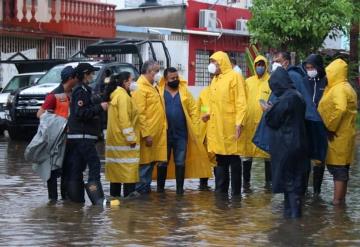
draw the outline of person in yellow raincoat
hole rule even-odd
[[[135,183],[139,181],[139,169],[140,149],[138,124],[138,114],[137,109],[130,95],[130,84],[132,80],[131,74],[128,72],[122,72],[119,74],[111,76],[110,80],[105,91],[105,99],[109,102],[107,128],[105,154],[105,173],[106,179],[110,181],[110,195],[116,197],[120,197],[121,193],[121,185],[124,184],[124,198],[135,191]]]
[[[329,171],[333,176],[334,182],[334,192],[333,205],[339,205],[345,203],[345,199],[347,190],[347,184],[349,177],[349,168],[354,159],[356,130],[357,102],[357,97],[356,93],[350,84],[347,79],[348,71],[348,66],[346,62],[340,59],[336,59],[326,67],[326,72],[328,84],[319,103],[318,110],[328,131],[328,150],[326,160],[327,167]]]
[[[197,104],[199,115],[202,120],[203,116],[205,120],[210,111],[209,106],[209,92],[210,88],[211,87],[207,86],[200,93],[199,98]],[[199,134],[200,140],[204,145],[204,146],[207,151],[207,140],[206,135],[208,122],[200,121],[199,126]],[[209,190],[210,188],[208,185],[208,181],[209,177],[203,177],[205,178],[200,178],[200,181],[199,190]],[[214,154],[215,153],[209,153],[208,151],[208,156],[211,163],[215,166],[216,164],[216,158]],[[210,75],[211,79],[213,78],[213,75]]]
[[[241,153],[243,160],[243,186],[244,192],[250,192],[250,186],[252,162],[253,158],[261,158],[265,159],[265,188],[270,189],[271,185],[271,168],[268,154],[255,146],[252,141],[257,127],[260,122],[263,112],[260,101],[264,101],[267,102],[271,93],[268,81],[270,77],[268,70],[268,64],[267,59],[263,56],[260,55],[256,57],[254,62],[256,75],[249,77],[246,81],[246,91],[248,108],[247,109],[247,114],[244,121],[245,121],[244,127],[242,133],[240,145],[241,145]]]
[[[159,93],[159,89],[156,83],[160,80],[161,76],[159,71],[160,67],[155,61],[148,61],[143,64],[141,71],[141,75],[137,81],[137,86],[138,88],[133,94],[139,113],[139,125],[141,138],[140,141],[140,181],[136,186],[136,191],[142,194],[149,193],[151,189],[152,174],[154,165],[158,162],[167,162],[167,141],[166,134],[167,126],[164,103]]]
[[[208,121],[207,137],[208,145],[208,152],[212,152],[216,154],[217,158],[217,164],[215,178],[216,187],[215,191],[221,193],[228,193],[229,185],[229,167],[231,167],[231,186],[233,195],[241,195],[242,166],[240,156],[240,137],[247,109],[245,86],[244,79],[237,73],[233,70],[228,55],[220,51],[213,54],[210,58],[211,62],[208,67],[209,73],[215,74],[210,86],[210,111],[206,118],[203,118],[203,121]]]
[[[187,82],[180,79],[178,72],[176,68],[171,67],[164,70],[164,76],[160,82],[160,93],[165,103],[167,122],[168,122],[167,137],[167,154],[168,162],[163,163],[158,165],[157,170],[157,178],[158,192],[164,192],[164,188],[167,175],[171,176],[171,173],[169,166],[175,165],[176,189],[176,194],[184,194],[184,178],[198,178],[211,176],[211,165],[207,153],[200,140],[197,132],[200,119],[198,114],[196,102],[187,87]]]

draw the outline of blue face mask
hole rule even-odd
[[[262,76],[265,72],[265,67],[263,66],[258,66],[257,68],[256,66],[256,71],[257,75]]]

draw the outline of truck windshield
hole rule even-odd
[[[65,66],[57,66],[48,71],[38,82],[38,84],[52,83],[57,84],[61,83],[61,72],[64,67]],[[98,77],[99,71],[95,71],[95,75],[93,78],[95,82],[97,77]]]
[[[11,93],[15,91],[20,88],[22,88],[33,84],[43,75],[41,74],[34,74],[32,75],[24,75],[14,76],[9,82],[3,90],[2,93]]]

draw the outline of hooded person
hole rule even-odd
[[[227,194],[229,187],[229,166],[231,169],[231,186],[233,195],[241,195],[242,166],[240,156],[240,144],[241,134],[247,109],[245,86],[245,82],[241,76],[233,70],[228,56],[225,52],[220,51],[213,54],[210,58],[210,63],[208,67],[209,72],[215,75],[211,82],[209,96],[210,101],[209,104],[208,125],[207,130],[208,152],[216,153],[217,163],[215,176],[216,192]]]
[[[270,135],[269,152],[271,156],[272,174],[272,189],[274,193],[284,193],[284,217],[296,218],[301,216],[301,197],[303,193],[304,185],[303,177],[307,171],[308,151],[306,130],[305,123],[305,117],[306,105],[300,93],[295,89],[291,80],[286,70],[282,68],[277,68],[270,77],[269,84],[273,93],[277,98],[276,104],[268,104],[265,115],[266,124],[270,129]]]
[[[307,85],[307,90],[310,96],[312,101],[315,105],[317,107],[327,84],[327,80],[325,70],[323,63],[323,60],[321,56],[317,54],[310,54],[302,64],[303,69],[307,72],[304,81],[306,87]],[[324,162],[315,161],[313,168],[313,185],[314,195],[319,195],[321,191],[321,186],[323,178],[325,167]],[[320,127],[313,124],[308,124],[308,129],[313,131],[311,133],[316,133]],[[321,128],[324,133],[324,129],[323,125]]]
[[[279,67],[286,69],[292,82],[294,87],[300,92],[306,104],[306,113],[305,113],[307,133],[309,142],[308,144],[310,153],[307,167],[308,171],[303,179],[305,180],[304,185],[307,190],[308,179],[311,168],[311,160],[322,162],[326,159],[327,145],[327,139],[326,130],[316,106],[312,99],[312,97],[308,83],[306,82],[305,73],[301,67],[290,65],[290,55],[286,52],[277,52],[274,57],[274,61],[272,70],[275,71]],[[262,119],[259,124],[253,139],[254,144],[265,151],[269,151],[269,145],[270,139],[269,130],[265,123],[265,119]],[[269,101],[274,104],[277,100],[277,97],[273,94],[270,95]]]
[[[268,153],[267,153],[255,146],[252,142],[256,129],[261,119],[263,112],[260,101],[268,101],[271,91],[268,82],[270,76],[268,72],[268,64],[267,59],[263,56],[260,55],[255,58],[254,64],[256,75],[249,77],[246,81],[246,89],[248,109],[244,122],[244,127],[242,132],[241,145],[241,153],[243,160],[243,188],[245,192],[250,192],[250,185],[252,161],[253,158],[260,158],[265,159],[265,188],[270,189],[271,185],[271,170]]]
[[[211,177],[211,164],[208,158],[207,153],[200,140],[198,134],[199,117],[195,100],[187,87],[187,82],[181,79],[176,68],[171,67],[164,70],[164,76],[159,83],[159,91],[165,103],[166,114],[168,126],[167,133],[167,155],[168,161],[157,165],[157,176],[158,192],[164,192],[165,182],[166,178],[174,178],[174,171],[175,169],[176,187],[176,194],[184,194],[184,178],[194,178]]]
[[[357,94],[347,80],[348,70],[348,66],[346,62],[340,59],[337,59],[326,67],[326,71],[328,82],[318,108],[328,132],[328,150],[326,159],[326,163],[329,171],[333,176],[334,182],[334,196],[333,201],[334,205],[344,204],[347,190],[347,184],[349,177],[349,165],[353,162],[355,151],[356,125],[357,107]]]
[[[140,165],[139,169],[140,181],[136,186],[136,191],[141,194],[145,194],[151,192],[152,173],[155,164],[159,162],[167,162],[167,125],[164,102],[159,92],[159,88],[156,82],[159,82],[160,67],[158,63],[154,61],[147,61],[142,66],[141,71],[141,75],[137,81],[137,90],[133,92],[133,97],[137,106],[139,115],[140,143]]]

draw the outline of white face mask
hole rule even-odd
[[[242,71],[240,67],[236,65],[233,69],[234,71],[242,75]]]
[[[129,90],[132,92],[137,90],[138,87],[136,82],[134,81],[133,80],[130,84]]]
[[[154,78],[154,82],[159,82],[161,78],[161,73],[159,72],[155,74]]]
[[[317,70],[315,69],[313,70],[307,71],[307,75],[311,78],[315,78],[318,74]]]
[[[278,67],[282,67],[282,65],[280,63],[276,62],[275,61],[272,65],[272,72],[274,72]]]
[[[209,73],[214,74],[216,73],[217,68],[215,64],[214,63],[210,63],[208,66],[208,69]]]

